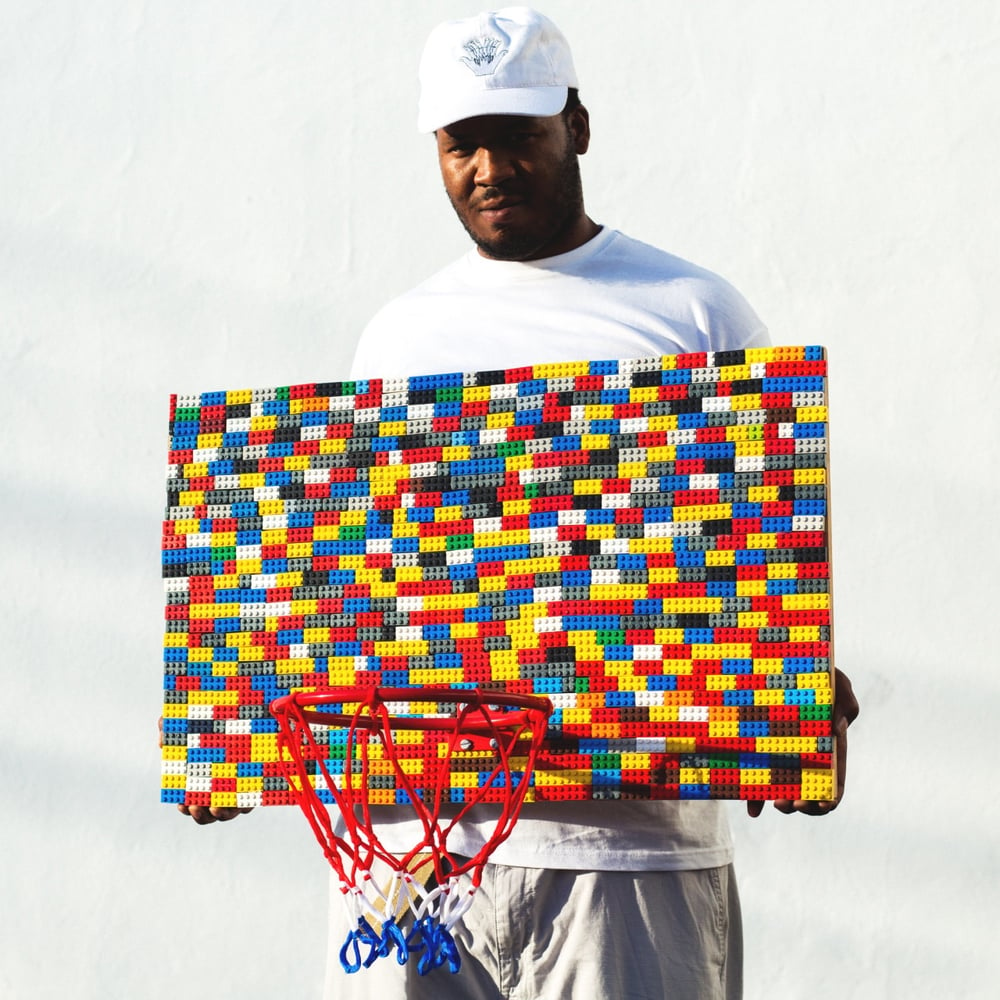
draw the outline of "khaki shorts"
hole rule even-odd
[[[488,865],[473,905],[454,931],[463,962],[457,975],[444,966],[421,977],[413,960],[400,967],[393,955],[378,959],[371,967],[347,975],[340,966],[339,954],[347,929],[339,892],[334,892],[325,997],[329,1000],[394,1000],[398,998],[465,1000],[738,1000],[742,995],[742,932],[738,896],[732,867],[676,872],[559,871]]]

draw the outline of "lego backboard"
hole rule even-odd
[[[548,697],[554,707],[525,801],[636,798],[829,799],[835,790],[827,459],[827,361],[820,347],[779,347],[625,360],[550,364],[500,371],[312,384],[173,397],[162,557],[165,586],[163,801],[220,806],[291,804],[270,704],[288,692],[359,686],[477,689]],[[410,736],[401,751],[408,774],[446,784],[450,800],[460,802],[490,777],[481,751],[457,752],[442,771],[440,740],[430,731]],[[373,805],[406,801],[391,765],[364,767]],[[344,732],[328,726],[317,740],[342,780],[355,781]],[[426,709],[400,699],[393,710],[404,715]]]

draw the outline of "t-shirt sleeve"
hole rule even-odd
[[[715,276],[714,287],[703,296],[695,297],[693,308],[695,324],[704,338],[707,350],[722,351],[771,346],[767,328],[741,293],[724,279]]]

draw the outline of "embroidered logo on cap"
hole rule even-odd
[[[496,70],[500,62],[508,52],[501,37],[484,35],[469,40],[462,48],[469,54],[460,58],[476,76],[492,75]]]

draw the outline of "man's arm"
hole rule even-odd
[[[850,679],[838,668],[835,672],[835,695],[833,715],[833,728],[836,740],[837,790],[836,798],[832,801],[774,800],[774,806],[778,811],[788,814],[799,812],[809,815],[826,815],[837,807],[844,794],[847,764],[847,729],[860,713],[859,704],[854,694]],[[766,804],[762,801],[747,801],[747,812],[752,817],[758,817]]]

